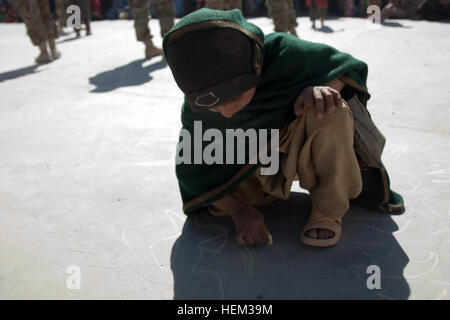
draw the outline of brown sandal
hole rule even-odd
[[[312,210],[311,215],[306,225],[303,229],[301,233],[301,241],[305,244],[311,246],[323,247],[327,247],[335,245],[340,239],[342,230],[342,222],[340,218],[330,218],[325,216],[321,214],[316,210]],[[334,232],[334,236],[330,238],[326,239],[316,239],[308,237],[306,234],[310,229],[326,229]]]

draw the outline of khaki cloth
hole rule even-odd
[[[241,183],[231,194],[252,206],[266,204],[278,199],[288,199],[293,181],[299,179],[299,183],[302,188],[309,190],[313,206],[326,216],[333,218],[342,218],[349,208],[349,199],[354,199],[359,195],[362,189],[362,180],[360,170],[354,148],[354,125],[352,113],[346,101],[345,107],[336,109],[332,115],[324,114],[323,119],[317,119],[313,109],[309,109],[305,115],[299,117],[289,125],[286,134],[281,138],[279,146],[280,166],[277,174],[270,176],[261,176],[259,170],[252,176]],[[212,206],[208,206],[210,213],[214,215],[228,215]]]

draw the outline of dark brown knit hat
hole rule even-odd
[[[256,86],[260,78],[259,75],[262,64],[262,55],[260,45],[243,32],[237,29],[210,22],[203,27],[184,28],[172,33],[165,42],[165,56],[177,84],[184,93],[187,101],[194,111],[202,110],[215,107],[231,101],[246,91]]]

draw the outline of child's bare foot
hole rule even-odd
[[[269,236],[269,232],[264,222],[264,219],[261,213],[255,208],[247,205],[241,200],[231,195],[225,195],[224,197],[214,202],[213,206],[223,212],[227,213],[232,219],[236,228],[236,240],[238,244],[242,246],[253,245],[262,245],[269,244],[271,240]]]
[[[236,239],[237,243],[242,246],[253,245],[257,245],[261,246],[269,243],[269,232],[264,222],[264,219],[262,215],[256,208],[248,206],[242,206],[239,210],[230,215],[234,222],[236,229],[237,234]]]

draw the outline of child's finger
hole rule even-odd
[[[247,245],[251,245],[255,244],[255,240],[254,239],[250,233],[246,233],[244,236],[244,240],[246,244]]]
[[[322,118],[323,113],[324,109],[324,100],[320,89],[318,88],[314,88],[313,91],[314,102],[315,104],[316,115],[319,119]]]
[[[260,232],[261,238],[263,243],[262,243],[263,245],[268,244],[270,240],[269,235],[270,235],[269,232],[262,230]]]
[[[342,98],[340,92],[332,88],[331,87],[329,91],[333,94],[333,95],[335,102],[335,106],[337,107],[341,107],[343,106],[342,103],[341,103],[343,99]]]
[[[313,89],[311,88],[307,88],[305,90],[304,88],[303,96],[304,108],[306,111],[306,109],[314,107]]]
[[[259,232],[255,232],[257,233],[252,234],[252,238],[254,239],[254,243],[259,246],[261,246],[265,244],[266,243],[263,238],[263,235]]]
[[[326,88],[323,88],[321,89],[322,95],[325,99],[324,100],[326,103],[326,110],[328,114],[331,114],[334,110],[335,106],[333,94]]]

